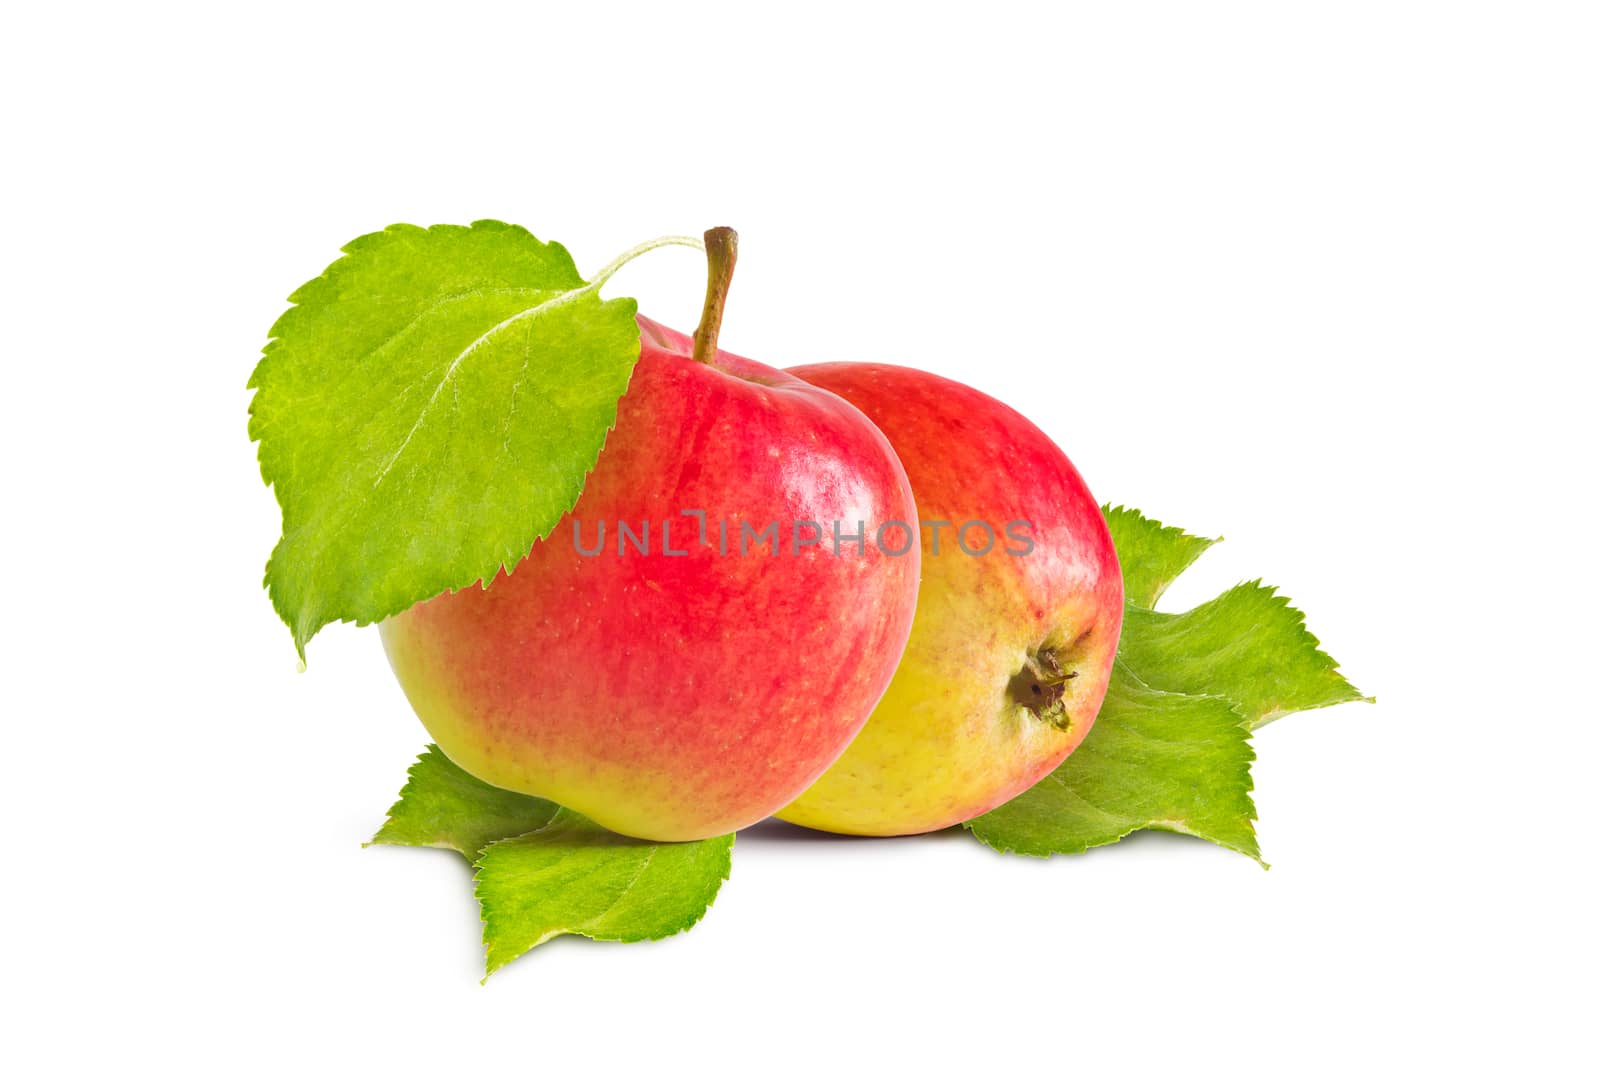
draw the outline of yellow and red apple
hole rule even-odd
[[[1102,512],[1067,456],[1037,427],[1005,404],[966,386],[925,372],[880,364],[834,363],[794,368],[791,374],[849,400],[884,432],[907,470],[922,522],[922,584],[909,643],[887,691],[861,734],[819,780],[779,814],[784,820],[837,833],[897,836],[940,829],[979,815],[1029,788],[1061,763],[1089,731],[1105,693],[1121,628],[1123,596],[1120,568]]]
[[[414,709],[445,754],[462,769],[493,785],[554,800],[619,833],[662,841],[694,840],[736,830],[768,816],[802,792],[848,746],[887,686],[911,628],[920,565],[913,498],[905,474],[880,430],[842,398],[792,376],[716,349],[714,300],[708,294],[709,346],[641,317],[642,351],[614,426],[574,510],[508,574],[411,607],[380,625],[391,664]],[[835,521],[850,533],[898,522],[905,542],[884,550],[873,536],[841,546],[804,528]],[[756,539],[774,522],[778,537]]]

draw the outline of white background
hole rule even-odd
[[[1589,4],[1093,5],[593,7],[28,5],[3,17],[5,294],[0,330],[5,537],[4,1050],[12,1062],[124,1059],[143,1049],[171,1061],[867,1061],[1290,1061],[1433,1056],[1594,1062],[1595,459],[1600,35]],[[258,582],[279,521],[245,433],[246,378],[285,297],[356,236],[394,222],[463,222],[508,219],[568,245],[586,271],[644,238],[731,223],[744,238],[723,344],[775,366],[834,357],[898,361],[959,377],[1016,405],[1060,441],[1100,495],[1225,540],[1172,590],[1179,609],[1256,575],[1282,585],[1353,679],[1380,702],[1295,715],[1259,734],[1256,796],[1269,870],[1193,840],[1148,835],[1080,858],[1001,858],[958,833],[902,842],[832,840],[763,827],[740,838],[733,877],[700,927],[659,945],[553,942],[479,986],[478,924],[465,865],[445,852],[360,848],[425,741],[368,630],[325,630],[303,674]],[[695,252],[672,248],[631,265],[608,287],[669,324],[692,326],[704,281]]]

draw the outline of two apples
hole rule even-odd
[[[1000,402],[956,382],[907,368],[838,362],[779,371],[720,350],[714,341],[732,268],[731,247],[719,275],[716,256],[702,326],[692,338],[640,317],[641,354],[608,440],[574,510],[508,574],[413,606],[380,626],[394,672],[424,725],[450,760],[490,784],[556,801],[621,834],[659,841],[695,840],[731,832],[772,815],[815,829],[865,836],[932,832],[978,816],[1029,788],[1070,754],[1091,727],[1108,683],[1124,609],[1120,569],[1102,513],[1069,459],[1038,428]]]

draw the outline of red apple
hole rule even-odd
[[[785,373],[716,349],[715,329],[732,264],[731,247],[719,283],[715,265],[702,331],[692,339],[641,317],[642,351],[615,424],[574,510],[508,574],[412,607],[380,626],[390,661],[415,711],[447,757],[489,784],[558,801],[619,833],[662,841],[699,839],[737,830],[771,814],[804,790],[849,744],[889,682],[909,632],[917,590],[916,512],[905,473],[880,431],[845,401]],[[905,523],[904,543],[833,543],[834,520],[847,535],[889,522]],[[776,521],[777,542],[756,539]]]
[[[894,835],[938,830],[979,815],[1031,787],[1064,760],[1090,729],[1105,693],[1121,628],[1124,595],[1118,562],[1102,512],[1067,456],[1037,427],[1004,404],[964,385],[921,371],[875,364],[834,363],[796,368],[790,373],[849,400],[882,428],[907,470],[923,524],[922,586],[910,640],[894,679],[868,724],[840,759],[779,817],[805,826],[851,834]]]

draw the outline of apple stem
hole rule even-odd
[[[702,316],[693,336],[693,359],[699,362],[711,364],[717,351],[718,336],[737,257],[737,233],[731,228],[723,226],[707,230],[703,236],[708,265],[708,281]]]

